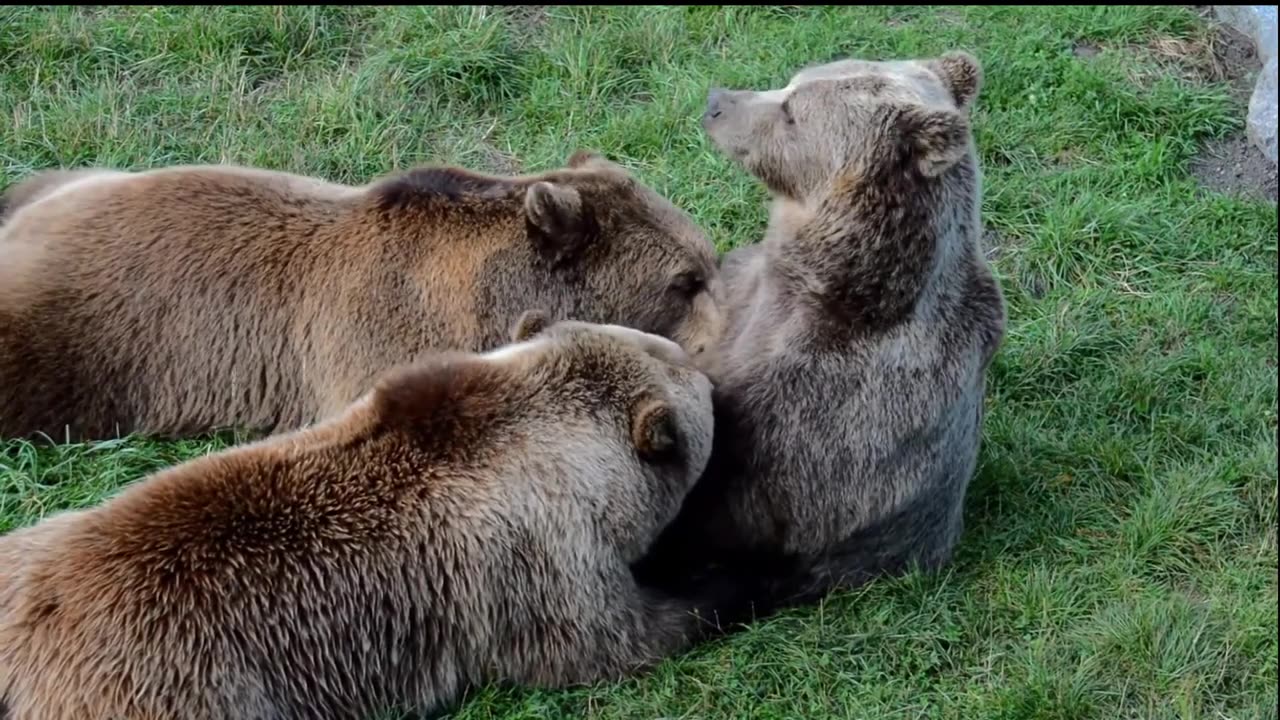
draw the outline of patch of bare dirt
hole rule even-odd
[[[1138,59],[1130,68],[1135,84],[1148,87],[1158,75],[1172,75],[1188,83],[1201,84],[1227,84],[1234,99],[1247,99],[1252,90],[1252,80],[1261,66],[1248,39],[1228,26],[1213,24],[1209,31],[1198,37],[1184,38],[1158,36],[1139,46],[1132,47],[1127,50]]]
[[[1277,201],[1277,166],[1268,160],[1248,139],[1242,132],[1221,140],[1209,142],[1191,162],[1191,172],[1201,185],[1210,191],[1251,199]],[[1227,83],[1243,114],[1255,85],[1261,62],[1250,40],[1230,26],[1216,21],[1209,6],[1190,6],[1212,27],[1211,81]]]
[[[1251,199],[1277,201],[1277,169],[1247,137],[1241,133],[1228,138],[1208,143],[1192,161],[1190,171],[1203,187],[1211,191]]]
[[[1246,104],[1253,91],[1258,73],[1261,69],[1262,64],[1251,41],[1244,35],[1227,25],[1215,23],[1216,31],[1215,60],[1222,69],[1222,78],[1230,83],[1233,96],[1238,100]]]
[[[531,35],[540,31],[547,21],[547,6],[537,5],[515,5],[502,7],[514,28],[522,34]]]
[[[1072,50],[1074,57],[1085,59],[1092,59],[1101,53],[1102,49],[1098,44],[1086,41],[1080,41],[1073,44]]]
[[[1262,65],[1250,40],[1230,26],[1219,23],[1209,17],[1210,30],[1204,38],[1191,40],[1171,38],[1158,38],[1148,44],[1148,49],[1154,56],[1179,67],[1187,79],[1207,83],[1228,83],[1235,99],[1247,102]]]
[[[1208,25],[1205,32],[1188,38],[1156,37],[1142,45],[1119,49],[1133,55],[1136,60],[1129,71],[1136,86],[1149,86],[1159,75],[1172,75],[1187,82],[1226,85],[1241,114],[1245,112],[1262,64],[1251,41],[1237,30],[1216,20],[1211,6],[1187,6]],[[1236,135],[1207,143],[1189,166],[1192,174],[1206,190],[1244,198],[1277,201],[1277,168],[1249,141],[1243,130]],[[1085,40],[1073,45],[1073,54],[1083,60],[1089,60],[1109,50]]]
[[[1205,20],[1208,26],[1203,33],[1189,37],[1157,36],[1144,43],[1123,47],[1111,48],[1084,39],[1073,44],[1072,52],[1075,57],[1088,61],[1106,52],[1126,53],[1136,59],[1129,70],[1135,85],[1148,86],[1160,75],[1173,75],[1185,81],[1202,84],[1227,83],[1231,87],[1232,95],[1247,102],[1261,65],[1250,40],[1230,26],[1217,22],[1210,6],[1188,6]]]

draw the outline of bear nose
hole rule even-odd
[[[708,92],[707,105],[704,115],[704,119],[714,119],[719,117],[723,113],[724,106],[728,104],[728,91],[721,88],[713,88]]]

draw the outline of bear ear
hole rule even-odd
[[[579,168],[599,163],[608,163],[607,159],[601,154],[595,151],[583,149],[579,149],[570,156],[567,162],[568,168]]]
[[[980,91],[983,81],[983,70],[978,60],[970,54],[962,51],[950,51],[929,62],[930,66],[950,92],[958,108],[966,111],[970,109]]]
[[[527,190],[524,205],[531,237],[539,253],[556,265],[576,256],[595,235],[593,220],[579,192],[571,187],[544,181],[532,183]]]
[[[967,120],[957,112],[949,110],[939,110],[913,106],[901,113],[898,117],[900,135],[909,145],[918,161],[921,173],[927,177],[937,177],[963,158],[968,151],[969,126]]]
[[[611,171],[627,175],[631,174],[626,168],[598,152],[589,150],[578,150],[568,159],[567,166],[572,169],[584,169],[604,171]]]
[[[397,366],[387,371],[376,381],[372,394],[372,405],[375,415],[383,425],[427,429],[439,434],[448,434],[465,420],[493,407],[505,382],[503,372],[498,366],[457,351],[443,351],[415,364]]]
[[[635,448],[642,459],[651,462],[661,460],[675,450],[677,443],[677,428],[674,415],[669,405],[661,400],[650,398],[639,401],[634,407],[632,413],[632,440]]]
[[[625,168],[594,150],[576,150],[568,159],[568,167],[575,169],[588,168],[599,170],[620,170],[620,172],[626,172]]]
[[[511,342],[516,343],[523,342],[532,338],[540,333],[551,324],[550,316],[544,310],[530,309],[522,313],[513,325],[511,332]]]

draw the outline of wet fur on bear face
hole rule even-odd
[[[366,391],[379,372],[436,350],[479,351],[501,345],[513,320],[528,307],[542,308],[560,318],[622,325],[671,338],[696,356],[722,332],[722,291],[712,245],[685,213],[618,165],[592,152],[577,152],[562,169],[515,177],[485,175],[454,167],[418,167],[355,188],[275,171],[225,166],[185,166],[135,173],[100,170],[52,171],[12,188],[0,236],[7,262],[0,264],[0,436],[95,439],[133,432],[177,438],[225,427],[267,432],[293,429],[327,416]]]
[[[836,587],[915,567],[934,569],[948,562],[962,530],[963,503],[980,449],[987,367],[1004,338],[1004,297],[981,248],[981,176],[968,122],[983,79],[980,64],[967,53],[955,52],[931,59],[881,62],[845,60],[803,69],[783,89],[711,91],[702,123],[713,144],[763,183],[772,195],[770,222],[763,242],[732,251],[721,260],[728,310],[726,333],[704,364],[716,383],[716,442],[710,467],[654,550],[638,565],[639,576],[670,587],[707,572],[771,575],[777,580],[766,602],[811,600]]]
[[[96,507],[63,513],[0,537],[0,704],[10,720],[128,717],[256,720],[281,717],[364,718],[385,710],[431,712],[456,701],[467,687],[487,683],[562,687],[623,677],[686,647],[704,634],[715,597],[673,597],[635,583],[630,567],[672,517],[709,458],[714,427],[709,382],[676,343],[627,328],[523,318],[509,343],[486,353],[442,353],[385,373],[362,398],[316,427],[225,450],[146,477]]]

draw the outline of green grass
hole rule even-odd
[[[566,693],[483,688],[453,712],[459,719],[504,718],[1275,718],[1277,697],[1276,206],[1203,193],[1187,172],[1200,143],[1242,131],[1243,108],[1224,86],[1181,71],[1153,49],[1170,39],[1201,48],[1209,30],[1186,7],[904,8],[443,8],[98,8],[0,9],[0,187],[42,167],[96,164],[132,168],[219,161],[253,164],[357,182],[416,162],[444,160],[490,169],[541,169],[560,163],[578,146],[602,149],[690,210],[723,249],[758,239],[766,218],[763,190],[714,152],[696,125],[708,85],[781,85],[798,66],[836,56],[913,57],[966,47],[982,59],[988,76],[975,121],[986,177],[984,210],[1011,308],[1008,340],[993,366],[982,464],[967,504],[967,531],[948,573],[883,582],[760,622],[742,633],[670,660],[643,677]],[[91,446],[0,445],[0,531],[29,523],[56,509],[94,503],[144,473],[225,445],[226,439],[170,445],[128,440]],[[1096,58],[1076,57],[1071,46],[1082,39],[1103,49]]]

